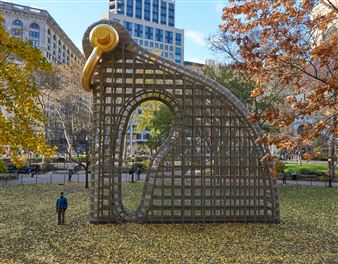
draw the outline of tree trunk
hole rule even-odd
[[[301,167],[302,163],[302,158],[301,147],[299,144],[298,149],[298,154],[297,155],[298,163]]]
[[[89,166],[86,166],[85,171],[85,188],[88,189],[89,187]]]

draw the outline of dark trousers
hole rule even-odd
[[[62,208],[58,209],[57,208],[58,216],[58,224],[65,224],[65,213],[66,209]]]

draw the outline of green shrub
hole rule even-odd
[[[299,173],[302,174],[307,175],[311,175],[311,171],[312,172],[310,169],[306,168],[300,168]]]
[[[147,166],[146,168],[145,164],[137,162],[133,164],[132,167],[133,171],[137,172],[139,169],[141,173],[143,173],[147,170]]]
[[[0,160],[0,173],[4,173],[8,172],[8,170],[7,166],[3,160],[1,158]]]

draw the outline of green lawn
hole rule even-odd
[[[338,188],[291,186],[281,186],[281,210],[282,223],[278,225],[268,224],[199,224],[193,225],[183,224],[149,225],[128,224],[118,225],[92,225],[88,223],[88,212],[89,204],[88,193],[75,183],[67,186],[49,185],[38,185],[10,187],[0,187],[0,263],[166,263],[304,263],[337,263],[338,255],[337,207],[338,201]],[[58,226],[54,206],[55,198],[61,190],[65,191],[69,201],[69,209],[66,216],[66,226]],[[129,184],[124,188],[130,190],[125,192],[138,197],[143,185]],[[132,210],[137,206],[138,201],[132,198],[126,200],[126,206]]]
[[[305,170],[313,172],[319,173],[319,172],[327,174],[328,172],[328,165],[326,164],[321,164],[307,163],[303,163],[303,165],[295,164],[291,163],[287,163],[286,165],[285,163],[285,172],[288,173],[295,172],[300,174],[302,169]],[[338,174],[338,168],[336,165],[335,171],[336,169],[336,174]]]

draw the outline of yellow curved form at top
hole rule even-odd
[[[101,24],[103,25],[98,25],[93,28],[90,33],[89,38],[91,43],[94,48],[91,54],[88,58],[83,71],[82,76],[82,84],[83,88],[87,91],[92,91],[91,82],[92,78],[95,68],[103,53],[108,52],[116,48],[118,44],[119,40],[119,36],[116,30],[112,26],[105,24]]]

